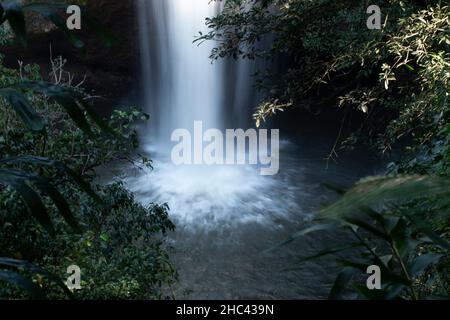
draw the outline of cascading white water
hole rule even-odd
[[[224,128],[220,118],[223,95],[222,63],[211,63],[208,58],[213,44],[204,43],[200,46],[193,44],[194,36],[205,30],[204,18],[214,15],[218,8],[218,4],[209,4],[211,0],[198,0],[194,1],[180,0],[139,0],[138,4],[142,70],[145,95],[145,103],[153,118],[151,126],[157,126],[150,136],[157,140],[152,142],[160,149],[170,147],[170,135],[173,130],[180,128],[192,130],[194,121],[199,120],[203,121],[204,126],[210,128]]]
[[[146,109],[151,115],[150,127],[143,129],[141,135],[145,149],[150,152],[156,168],[150,174],[128,178],[129,186],[144,201],[168,202],[172,209],[170,214],[179,222],[185,225],[199,224],[202,220],[205,227],[215,227],[213,221],[226,221],[235,223],[270,220],[259,209],[272,205],[273,200],[265,194],[277,182],[273,179],[260,176],[258,169],[250,166],[174,166],[170,161],[171,133],[176,129],[182,128],[193,132],[194,121],[202,121],[204,129],[247,128],[251,119],[249,113],[256,103],[256,95],[252,83],[253,63],[249,61],[216,61],[212,63],[208,56],[215,44],[211,42],[205,42],[199,45],[193,42],[200,31],[206,33],[205,19],[219,13],[221,3],[208,0],[139,0],[137,4],[139,23],[143,99]],[[247,209],[235,210],[243,205]]]

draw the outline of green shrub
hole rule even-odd
[[[210,32],[199,35],[197,41],[216,40],[211,59],[218,59],[226,57],[271,60],[283,57],[289,66],[276,74],[261,72],[257,73],[256,83],[265,95],[265,99],[256,109],[254,117],[258,127],[269,117],[294,107],[304,108],[317,112],[328,112],[330,107],[340,108],[342,118],[337,140],[327,159],[336,160],[340,148],[351,148],[358,143],[364,143],[387,154],[401,142],[408,151],[399,162],[388,165],[388,176],[372,178],[359,184],[328,210],[334,212],[339,223],[332,226],[344,228],[357,237],[357,244],[366,248],[358,261],[344,263],[345,271],[336,279],[336,285],[341,288],[350,283],[352,272],[374,263],[384,265],[384,272],[401,276],[403,283],[391,279],[377,296],[358,285],[353,288],[367,298],[426,298],[435,295],[448,295],[449,271],[448,247],[439,248],[439,259],[427,261],[426,268],[418,275],[409,276],[401,265],[412,264],[436,253],[436,244],[423,245],[423,230],[417,230],[408,218],[412,216],[428,222],[428,228],[444,241],[448,241],[450,225],[448,195],[450,148],[449,100],[450,62],[449,20],[450,6],[444,1],[385,0],[375,3],[381,8],[384,22],[381,30],[367,30],[366,25],[368,2],[349,0],[336,1],[328,0],[307,1],[303,0],[225,0],[223,11],[206,21]],[[434,189],[425,188],[413,196],[409,189],[394,194],[410,200],[390,205],[392,186],[388,182],[415,182],[434,182]],[[401,241],[415,244],[403,258],[395,252]],[[336,253],[350,247],[345,245],[320,252],[315,257]],[[306,233],[323,229],[320,221],[315,221],[320,224],[312,226]],[[392,234],[390,229],[382,225],[390,223],[400,234]],[[374,251],[379,248],[380,237],[384,244],[384,254]],[[354,127],[355,112],[359,120],[357,129],[350,130],[344,129]],[[371,197],[377,200],[377,206],[363,202]],[[356,214],[355,223],[345,217]],[[371,237],[367,241],[362,237],[368,233]],[[337,297],[334,286],[332,297]],[[259,42],[266,38],[274,41]],[[304,235],[305,231],[301,231],[296,235]]]
[[[39,293],[35,297],[62,299],[68,296],[61,288],[61,283],[48,278],[46,272],[65,280],[67,267],[71,265],[78,265],[82,272],[82,290],[73,292],[74,299],[156,299],[164,297],[164,290],[177,279],[177,275],[171,264],[165,239],[166,232],[175,228],[168,217],[167,205],[150,204],[146,206],[140,205],[119,181],[105,187],[96,183],[98,168],[116,161],[125,161],[141,167],[151,166],[150,160],[135,153],[139,143],[135,127],[138,122],[148,120],[148,116],[135,108],[114,111],[107,126],[114,132],[110,135],[95,125],[93,120],[87,120],[90,133],[80,128],[56,101],[52,101],[47,95],[29,91],[24,93],[46,125],[44,130],[33,132],[4,100],[0,100],[0,107],[3,115],[0,119],[0,164],[3,170],[20,170],[21,174],[29,174],[23,182],[34,189],[45,207],[40,214],[49,214],[47,224],[35,223],[37,206],[29,208],[22,197],[14,190],[0,183],[0,256],[33,263],[33,265],[0,258],[0,275],[16,284],[23,284],[22,290],[5,282],[0,282],[0,298],[25,298],[39,288]],[[24,66],[19,70],[11,70],[0,65],[0,85],[31,81],[42,81],[38,66]],[[54,198],[45,193],[48,187],[36,183],[35,174],[51,183],[67,205],[73,217],[59,214],[63,212]],[[67,221],[73,221],[80,230],[76,232]],[[86,97],[82,89],[77,86],[76,91]],[[69,84],[62,82],[61,86],[69,88]],[[21,264],[17,269],[10,264]]]

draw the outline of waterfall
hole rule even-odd
[[[186,129],[193,133],[195,121],[203,121],[203,129],[247,129],[254,125],[251,116],[258,99],[252,75],[258,66],[253,61],[226,59],[212,62],[209,58],[212,48],[216,45],[212,40],[201,44],[193,43],[199,32],[206,33],[205,19],[220,13],[222,3],[208,0],[138,0],[136,5],[139,25],[141,85],[143,105],[151,117],[148,127],[141,130],[140,134],[144,151],[149,151],[154,164],[154,170],[149,173],[128,177],[127,182],[130,188],[140,200],[146,203],[155,201],[161,203],[168,202],[171,208],[171,215],[180,225],[187,226],[201,225],[205,228],[214,228],[219,222],[223,227],[227,224],[270,221],[271,217],[255,209],[273,207],[273,201],[268,194],[279,183],[274,179],[261,176],[258,167],[248,165],[176,166],[170,158],[170,150],[173,146],[171,139],[172,132],[177,129]],[[281,210],[273,216],[285,214]]]
[[[142,76],[145,107],[152,116],[150,136],[155,139],[154,143],[160,148],[166,148],[170,143],[170,135],[173,130],[180,128],[192,130],[194,121],[201,120],[205,127],[224,129],[225,123],[221,119],[224,96],[224,64],[220,62],[210,63],[209,55],[214,43],[193,44],[195,37],[201,31],[206,33],[205,18],[217,13],[220,5],[210,4],[210,0],[198,0],[194,1],[180,0],[138,0],[138,7],[141,53]]]
[[[262,176],[258,167],[253,165],[177,165],[171,158],[171,135],[173,130],[183,128],[193,132],[194,121],[201,120],[205,129],[247,129],[255,126],[251,116],[261,98],[256,92],[252,75],[257,70],[285,68],[283,57],[266,64],[245,60],[222,59],[213,63],[208,58],[215,43],[211,41],[198,45],[192,42],[199,31],[206,33],[205,18],[217,15],[224,1],[198,0],[136,0],[139,29],[142,105],[151,117],[149,125],[139,130],[143,152],[153,160],[153,170],[137,170],[131,165],[124,169],[126,186],[145,207],[151,203],[168,203],[170,218],[176,225],[176,232],[169,233],[171,256],[180,275],[181,288],[177,297],[186,297],[186,292],[192,292],[192,299],[239,299],[308,298],[327,295],[322,291],[326,286],[316,280],[328,272],[328,265],[318,264],[297,272],[276,272],[296,259],[297,255],[307,255],[312,247],[321,246],[324,239],[315,237],[292,243],[267,253],[267,249],[290,237],[294,232],[305,227],[323,204],[330,202],[329,194],[322,184],[323,180],[335,182],[339,185],[348,185],[348,177],[358,175],[358,169],[364,162],[356,158],[348,163],[348,169],[343,171],[333,164],[326,170],[323,156],[329,149],[329,143],[323,143],[323,138],[308,137],[303,141],[290,142],[286,140],[280,144],[280,172],[273,176]],[[266,37],[259,46],[270,45],[271,37]]]

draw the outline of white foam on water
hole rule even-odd
[[[171,216],[179,225],[192,227],[198,226],[204,229],[231,226],[246,223],[272,224],[276,216],[280,217],[288,213],[291,209],[286,208],[295,204],[286,202],[286,197],[289,197],[289,191],[283,188],[284,184],[273,177],[261,176],[257,167],[249,166],[175,166],[169,161],[155,159],[154,164],[155,169],[151,171],[146,171],[126,179],[127,186],[135,193],[140,201],[144,203],[154,202],[169,203]],[[293,200],[295,195],[291,194]]]

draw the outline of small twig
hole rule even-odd
[[[19,69],[19,75],[21,80],[24,80],[23,73],[23,61],[19,60],[18,59]]]

